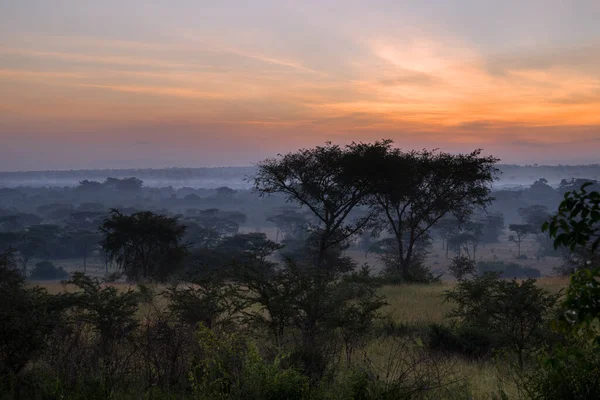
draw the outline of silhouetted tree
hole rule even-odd
[[[67,232],[66,237],[73,247],[75,254],[83,259],[83,269],[85,274],[87,268],[87,261],[88,257],[94,250],[98,248],[102,237],[101,234],[96,231],[82,229]]]
[[[186,232],[186,227],[180,224],[177,218],[152,213],[148,211],[135,213],[128,216],[113,208],[110,218],[106,219],[99,230],[104,234],[100,245],[110,261],[115,261],[122,268],[129,279],[147,278],[151,277],[162,279],[174,272],[179,268],[186,252],[186,246],[180,242]]]
[[[531,225],[527,224],[510,224],[509,229],[514,232],[514,235],[509,235],[508,240],[513,242],[517,244],[518,252],[517,258],[521,258],[521,246],[524,239],[531,234],[535,232],[535,229]]]
[[[535,205],[530,205],[525,207],[519,208],[518,212],[524,223],[530,225],[534,233],[540,233],[543,224],[550,218],[550,214],[547,206],[537,204]]]
[[[302,149],[295,153],[289,153],[277,159],[268,159],[260,163],[254,182],[255,189],[262,194],[280,193],[285,195],[288,199],[308,208],[319,222],[317,226],[311,225],[315,244],[315,263],[320,266],[325,259],[327,250],[346,242],[348,238],[361,230],[367,222],[369,218],[361,218],[348,222],[347,220],[352,210],[364,201],[366,193],[365,188],[354,184],[349,163],[354,162],[348,156],[348,149],[328,143],[324,146],[318,146],[313,149]]]
[[[484,222],[483,233],[482,239],[483,243],[497,243],[505,227],[505,222],[504,215],[499,213],[491,213],[493,214],[486,215],[482,222]]]
[[[492,157],[482,157],[480,149],[468,154],[456,155],[428,150],[405,152],[393,147],[391,141],[384,141],[371,144],[352,144],[349,151],[353,154],[353,160],[350,165],[357,185],[368,190],[371,209],[379,215],[382,228],[386,229],[396,238],[398,255],[397,273],[406,280],[410,280],[410,269],[413,259],[415,244],[438,222],[447,215],[453,215],[461,221],[466,219],[476,207],[485,208],[491,201],[490,186],[495,178],[496,169],[494,166],[498,160]]]

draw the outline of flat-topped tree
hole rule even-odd
[[[541,233],[541,229],[543,224],[550,219],[551,215],[548,210],[548,207],[544,205],[534,204],[535,205],[530,205],[518,209],[518,213],[521,218],[525,224],[530,224],[534,233]]]
[[[254,188],[263,194],[282,193],[290,200],[308,208],[318,220],[318,226],[312,226],[312,230],[316,232],[315,265],[322,265],[328,250],[346,242],[348,238],[361,230],[368,220],[368,216],[358,218],[348,221],[351,212],[365,200],[366,188],[356,185],[348,167],[350,161],[348,149],[327,142],[324,146],[318,146],[312,149],[303,149],[296,152],[282,155],[275,159],[268,159],[258,164],[258,171],[254,180]]]
[[[483,157],[479,149],[468,154],[453,154],[426,150],[405,152],[392,146],[392,141],[386,140],[372,144],[354,143],[348,149],[353,154],[352,173],[358,185],[369,194],[369,204],[373,212],[380,216],[379,220],[381,228],[389,231],[397,241],[397,271],[404,280],[411,280],[410,269],[414,259],[416,244],[429,233],[430,229],[445,216],[452,215],[462,221],[466,220],[476,207],[485,208],[491,201],[490,191],[497,172],[495,165],[499,160],[493,157]]]
[[[528,224],[510,224],[509,229],[515,233],[509,236],[508,240],[513,242],[517,244],[518,252],[517,258],[521,258],[521,248],[523,240],[528,236],[533,233],[538,232],[532,225]]]

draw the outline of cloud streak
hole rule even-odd
[[[358,140],[388,136],[413,145],[440,147],[488,145],[509,153],[512,147],[582,146],[582,152],[600,131],[600,44],[593,35],[544,44],[542,36],[532,38],[517,30],[507,36],[516,49],[496,48],[484,37],[466,36],[463,29],[418,19],[419,9],[409,14],[416,24],[407,30],[391,29],[390,18],[407,19],[396,6],[389,16],[355,5],[344,12],[344,21],[311,13],[318,8],[306,6],[302,13],[273,4],[273,15],[232,15],[224,12],[213,22],[207,17],[197,30],[178,10],[169,9],[151,16],[154,36],[137,36],[128,31],[92,35],[81,27],[69,32],[42,32],[16,30],[0,40],[0,135],[18,140],[14,132],[25,132],[42,137],[64,132],[60,140],[76,139],[77,132],[101,136],[118,130],[132,142],[147,142],[143,132],[152,124],[179,131],[181,147],[216,134],[233,143],[243,137],[272,143],[274,147],[331,138]],[[159,134],[143,148],[158,148],[170,139],[171,131],[162,142]],[[181,17],[183,26],[169,25],[166,13]],[[135,127],[129,132],[121,132],[124,126]],[[583,24],[592,33],[597,27]]]

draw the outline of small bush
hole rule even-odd
[[[302,399],[308,389],[308,378],[293,369],[281,367],[281,357],[275,358],[274,362],[268,362],[263,359],[255,346],[247,344],[239,335],[223,333],[219,335],[200,324],[197,334],[202,356],[198,358],[196,366],[190,377],[194,393],[201,399],[256,399],[261,400],[292,399]]]
[[[23,276],[11,266],[10,254],[2,253],[0,257],[0,393],[8,387],[17,389],[22,382],[21,373],[29,363],[35,360],[46,350],[48,338],[61,320],[61,307],[55,296],[49,295],[44,288],[26,286]]]
[[[600,399],[600,348],[580,343],[573,343],[569,345],[557,347],[550,353],[543,354],[537,361],[536,365],[523,377],[519,381],[519,388],[523,398],[540,400],[561,399]]]
[[[453,258],[449,267],[450,274],[458,280],[461,280],[469,276],[474,276],[476,273],[476,263],[468,257],[464,255],[460,255]]]
[[[505,348],[515,353],[519,360],[519,367],[523,366],[525,356],[530,354],[548,341],[549,320],[554,317],[557,302],[561,294],[552,295],[536,286],[536,280],[530,279],[520,282],[514,279],[510,281],[501,279],[497,273],[488,273],[472,280],[461,280],[454,289],[446,292],[446,300],[455,303],[456,307],[450,314],[460,327],[480,330],[487,333],[490,337],[497,338],[496,349]]]
[[[68,278],[69,274],[61,267],[56,267],[52,262],[48,261],[37,262],[30,276],[30,279],[35,280],[60,280]]]

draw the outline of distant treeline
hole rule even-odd
[[[10,171],[0,172],[0,187],[29,186],[74,186],[83,180],[104,180],[109,177],[119,178],[136,177],[145,181],[145,186],[164,186],[172,182],[173,186],[183,186],[188,185],[196,187],[215,188],[221,186],[227,186],[240,188],[249,187],[250,183],[244,179],[253,176],[256,172],[256,168],[252,166],[246,167],[221,167],[187,168],[141,169],[66,170],[60,171]],[[580,178],[600,180],[600,163],[590,165],[497,165],[500,172],[499,186],[512,185],[517,186],[528,185],[541,177],[545,177],[550,185],[557,186],[562,179]]]

